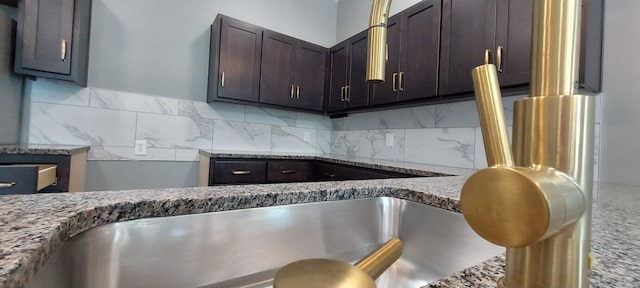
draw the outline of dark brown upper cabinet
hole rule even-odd
[[[370,96],[369,105],[375,105],[419,99],[425,99],[437,96],[438,74],[438,60],[440,44],[441,0],[425,0],[415,5],[390,18],[388,25],[387,45],[388,57],[384,83],[376,84],[373,92]]]
[[[19,2],[18,9],[15,66],[15,72],[20,74],[71,81],[81,86],[87,86],[87,82],[91,4],[91,0],[24,0]]]
[[[209,73],[208,102],[219,100],[231,102],[258,102],[260,77],[260,69],[262,45],[262,38],[263,28],[223,15],[218,15],[211,28],[210,65]]]
[[[317,111],[323,110],[327,53],[328,49],[272,31],[264,30],[263,39],[260,86],[260,103]]]
[[[330,48],[329,54],[331,70],[329,89],[329,98],[328,111],[332,112],[350,109],[365,107],[368,103],[371,86],[366,80],[366,69],[368,38],[368,31],[364,31]]]

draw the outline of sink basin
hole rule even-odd
[[[504,249],[484,241],[470,229],[460,214],[404,200],[382,197],[364,199],[313,203],[145,219],[116,223],[93,228],[70,239],[57,251],[26,287],[208,287],[271,287],[271,281],[279,268],[293,261],[309,258],[332,258],[353,263],[392,237],[399,237],[403,242],[403,256],[376,281],[379,287],[419,287],[500,254]]]

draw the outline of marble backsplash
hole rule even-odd
[[[477,114],[477,109],[475,101],[453,103],[352,114],[344,118],[332,119],[331,142],[330,150],[332,154],[378,160],[389,160],[475,170],[487,167],[483,142]],[[601,106],[600,96],[596,96],[596,115],[594,163],[594,179],[598,179]],[[505,115],[508,127],[509,136],[511,136],[513,109],[513,102],[526,96],[513,96],[504,98]],[[393,146],[386,145],[387,134],[393,134]]]
[[[29,144],[91,145],[89,160],[140,160],[173,161],[197,161],[198,149],[208,149],[313,153],[323,154],[330,152],[331,124],[329,118],[321,115],[223,103],[211,103],[162,97],[94,88],[82,88],[66,82],[42,79],[28,81],[26,94],[30,96]],[[133,149],[135,140],[146,140],[148,145],[147,156],[136,156]]]

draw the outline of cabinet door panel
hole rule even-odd
[[[398,84],[401,91],[399,95],[399,101],[433,97],[437,97],[438,69],[438,61],[440,42],[441,0],[430,0],[403,13],[402,22],[402,56],[400,65],[402,74],[402,81]]]
[[[296,65],[295,74],[296,80],[294,81],[299,88],[299,95],[296,95],[296,107],[299,108],[318,111],[322,111],[323,105],[323,100],[325,88],[325,78],[326,48],[301,41],[298,41],[299,44],[296,50]]]
[[[63,74],[70,74],[71,70],[71,56],[74,9],[74,0],[26,0],[22,3],[25,22],[23,27],[22,44],[23,49],[22,58],[22,67],[30,69]]]
[[[257,102],[259,89],[262,40],[262,29],[258,27],[230,18],[223,18],[221,25],[220,56],[220,62],[219,75],[212,75],[209,77],[217,77],[224,78],[224,81],[218,81],[218,97]]]
[[[348,49],[347,42],[345,41],[334,47],[329,52],[330,57],[331,73],[330,78],[329,105],[328,110],[329,112],[342,110],[345,108],[344,103],[342,100],[343,87],[347,86],[347,75],[349,54]]]
[[[375,88],[370,98],[369,104],[372,105],[391,103],[398,101],[398,93],[396,87],[394,87],[394,73],[399,73],[401,46],[401,24],[398,17],[393,17],[388,21],[387,32],[387,40],[388,58],[385,69],[385,82],[374,84]]]
[[[484,51],[488,49],[494,52],[495,36],[496,4],[496,0],[444,0],[443,4],[442,37],[440,67],[439,92],[441,96],[463,93],[469,93],[473,91],[473,84],[471,74],[471,70],[477,66],[484,64]]]
[[[497,68],[503,70],[499,74],[500,85],[504,87],[527,84],[530,80],[531,62],[531,53],[533,14],[533,0],[498,0],[498,13],[496,33],[496,47],[494,51],[498,52],[497,47],[503,47],[501,58],[501,66]],[[494,63],[498,66],[497,54]]]
[[[348,90],[346,91],[347,95],[346,108],[352,108],[362,107],[367,106],[369,94],[369,84],[366,80],[366,69],[368,40],[368,32],[365,31],[358,34],[350,39],[349,72]]]
[[[288,36],[273,32],[268,31],[264,31],[263,39],[260,90],[260,102],[262,103],[286,106],[294,106],[293,92],[296,90],[293,89],[294,81],[293,77],[295,68],[294,63],[296,39]]]

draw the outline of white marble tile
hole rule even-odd
[[[211,148],[213,129],[213,120],[208,119],[156,114],[138,113],[137,130],[137,139],[143,140],[147,140],[149,147],[162,148],[184,148],[207,149]]]
[[[401,129],[394,129],[392,130],[367,130],[361,132],[359,148],[359,157],[366,158],[400,161],[404,161],[405,137],[405,130]],[[393,147],[386,146],[386,134],[393,134]]]
[[[159,97],[141,94],[95,88],[91,88],[90,106],[92,107],[141,112],[161,114],[174,115],[178,115],[178,99]]]
[[[594,96],[596,100],[596,107],[595,118],[595,123],[600,124],[602,119],[602,97],[604,97],[603,94],[599,94],[595,96]]]
[[[381,111],[375,111],[373,112],[357,113],[349,114],[346,118],[342,118],[343,123],[342,125],[344,130],[370,130],[379,129],[383,128],[381,118]]]
[[[475,128],[427,128],[425,129],[407,129],[405,132],[405,161],[428,164],[464,168],[474,168],[474,154]]]
[[[316,146],[317,152],[324,154],[330,154],[331,152],[331,131],[327,130],[317,130],[316,142]]]
[[[529,95],[519,95],[515,96],[503,97],[503,103],[504,113],[506,125],[512,125],[513,123],[513,110],[514,112],[513,106],[515,101],[523,99],[527,97]]]
[[[175,149],[176,151],[176,161],[182,161],[186,162],[197,161],[199,160],[199,150],[195,149]]]
[[[360,135],[361,131],[331,131],[331,154],[353,157],[359,157],[359,151]]]
[[[303,128],[321,129],[326,130],[331,130],[331,124],[332,126],[331,119],[328,117],[323,115],[307,113],[297,112],[296,127]]]
[[[245,106],[243,105],[218,102],[210,103],[187,100],[179,100],[179,116],[198,117],[218,120],[241,121],[241,122],[245,120]]]
[[[148,148],[146,155],[135,155],[134,151],[134,147],[123,147],[101,146],[92,146],[88,154],[88,160],[131,160],[138,161],[142,160],[147,161],[176,161],[176,149],[160,148]]]
[[[29,144],[92,145],[132,146],[134,142],[136,125],[136,113],[132,112],[100,109],[94,108],[74,106],[39,103],[32,103],[29,130]]]
[[[246,106],[246,112],[245,121],[248,122],[260,124],[266,124],[284,126],[290,126],[294,127],[296,124],[296,120],[297,116],[296,112],[289,111],[276,109],[258,107],[250,106]]]
[[[487,167],[486,154],[485,149],[481,128],[477,127],[475,130],[475,145],[474,143],[475,150],[474,165],[474,169],[482,169]],[[507,133],[509,138],[509,142],[511,145],[512,137],[512,132],[513,126],[507,126]]]
[[[219,120],[214,120],[214,130],[213,149],[222,150],[262,151],[270,151],[271,145],[271,125],[238,122]]]
[[[26,80],[26,93],[30,93],[31,101],[58,104],[81,106],[89,106],[90,90],[89,88],[80,87],[70,82],[64,81],[52,80],[44,78],[38,78],[37,81]]]
[[[405,129],[428,128],[435,127],[435,121],[436,109],[434,104],[429,106],[423,106],[390,110],[381,111],[381,128],[386,129],[396,129],[401,128]]]
[[[460,102],[440,104],[436,105],[436,112],[435,127],[442,128],[478,127],[479,125],[476,102],[474,101],[463,101],[465,102]]]
[[[595,126],[594,139],[594,168],[593,173],[594,177],[594,181],[599,181],[599,177],[600,159],[599,160],[600,154],[600,137],[601,133],[600,129],[601,129],[600,124],[596,124]]]
[[[331,130],[336,131],[340,131],[345,130],[345,122],[347,118],[345,117],[340,117],[342,118],[337,118],[331,119]]]
[[[316,153],[316,130],[314,129],[292,127],[280,126],[272,126],[271,145],[271,152],[291,152],[312,153]],[[308,133],[308,141],[305,141],[305,133]]]

